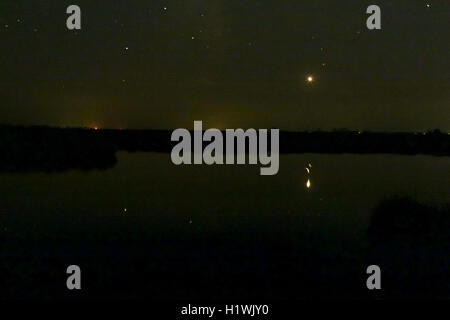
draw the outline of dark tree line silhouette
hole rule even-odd
[[[32,127],[25,127],[0,125],[0,172],[18,172],[35,171],[54,172],[72,169],[90,170],[99,169],[106,169],[116,164],[116,151],[143,152],[170,152],[175,143],[171,141],[171,130],[96,130],[85,128],[57,128],[36,126]],[[296,132],[280,131],[280,153],[382,153],[403,154],[407,155],[420,154],[439,156],[450,156],[450,135],[435,130],[424,133],[395,133],[359,132],[344,130],[339,130],[331,132],[318,131],[310,132]]]

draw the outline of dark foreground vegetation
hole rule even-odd
[[[384,271],[384,279],[388,286],[388,290],[392,296],[429,296],[450,297],[450,204],[447,203],[438,207],[419,203],[407,197],[395,197],[381,201],[373,211],[371,222],[367,233],[369,240],[369,247],[367,251],[367,257],[378,264]]]
[[[72,169],[90,170],[95,169],[105,169],[113,166],[117,162],[115,155],[116,151],[145,152],[170,152],[174,144],[171,140],[171,130],[99,130],[76,128],[27,127],[5,126],[0,126],[0,172],[13,172],[40,171],[51,172]],[[450,135],[435,130],[427,133],[394,133],[358,132],[342,130],[330,132],[317,131],[313,132],[280,132],[280,153],[386,153],[411,155],[416,154],[422,154],[438,156],[450,156]]]
[[[341,247],[333,253],[310,244],[315,236],[302,232],[304,224],[300,216],[293,217],[283,213],[271,217],[271,223],[256,226],[252,223],[230,224],[222,229],[219,225],[213,232],[206,232],[202,225],[175,224],[170,215],[150,214],[144,215],[108,216],[108,222],[101,223],[90,216],[67,221],[64,215],[43,215],[29,216],[12,226],[8,232],[0,231],[0,298],[62,299],[66,298],[99,299],[112,298],[129,299],[140,298],[169,300],[182,299],[186,300],[247,299],[312,299],[335,298],[339,299],[446,298],[450,296],[449,224],[450,212],[448,207],[427,206],[406,198],[384,199],[373,211],[372,221],[365,235],[359,239],[360,247]],[[65,288],[67,264],[76,262],[82,269],[83,285],[81,292],[72,292]],[[370,291],[366,289],[366,267],[372,264],[378,264],[382,271],[382,291]],[[257,219],[258,214],[249,213],[249,221]]]

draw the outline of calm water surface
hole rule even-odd
[[[104,257],[115,257],[125,265],[131,259],[144,256],[154,260],[155,268],[149,277],[158,273],[159,268],[169,268],[166,258],[190,257],[182,262],[191,271],[197,267],[189,264],[195,259],[203,260],[209,266],[212,278],[216,269],[222,272],[220,258],[213,256],[219,252],[228,257],[256,255],[256,259],[249,259],[250,268],[259,268],[259,259],[283,261],[284,256],[292,257],[299,251],[306,252],[313,251],[316,256],[350,255],[365,247],[365,234],[373,209],[383,198],[395,195],[406,195],[425,203],[442,204],[449,202],[449,182],[450,162],[448,158],[420,156],[372,155],[281,155],[280,170],[277,176],[259,176],[259,166],[173,166],[169,154],[120,152],[117,167],[104,171],[81,172],[77,171],[54,174],[35,173],[29,174],[1,174],[0,181],[1,238],[5,239],[1,257],[10,275],[5,284],[18,285],[23,277],[33,278],[36,272],[46,273],[45,262],[55,266],[77,263],[77,259],[96,265],[95,259],[101,259],[100,265],[106,263]],[[262,247],[277,253],[265,257],[266,253],[257,254]],[[22,278],[16,275],[18,264],[25,274]],[[98,287],[109,280],[97,280]],[[305,169],[310,166],[310,173]]]

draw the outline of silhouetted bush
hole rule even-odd
[[[422,204],[406,197],[395,197],[384,200],[378,204],[374,211],[368,231],[370,246],[368,253],[368,261],[381,267],[385,285],[384,294],[395,296],[430,296],[445,297],[450,293],[450,212],[448,203],[440,207]]]

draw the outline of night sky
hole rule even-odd
[[[420,131],[436,128],[450,132],[450,0],[389,0],[364,1],[358,0],[285,1],[201,0],[172,1],[88,0],[53,1],[1,0],[0,5],[0,123],[9,124],[127,128],[163,128],[192,127],[194,120],[204,120],[204,127],[230,128],[253,127],[304,130],[346,128],[359,130]],[[82,31],[69,31],[66,27],[66,7],[71,4],[80,5],[82,12]],[[366,8],[373,3],[382,8],[382,30],[371,31],[366,28]],[[308,76],[314,77],[312,82],[307,81]]]

